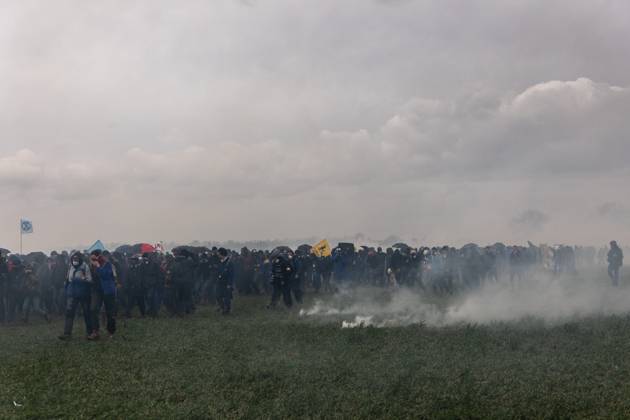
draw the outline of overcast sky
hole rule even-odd
[[[613,238],[630,243],[630,1],[507,1],[321,0],[53,1],[7,0],[0,2],[0,236],[0,246],[17,249],[19,216],[33,220],[36,233],[25,238],[25,250],[94,242],[136,242],[321,237],[362,234],[379,239],[391,234],[432,244],[500,241],[602,244]]]

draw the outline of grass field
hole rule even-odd
[[[315,322],[285,311],[267,312],[262,298],[238,298],[233,316],[222,317],[206,306],[189,318],[133,319],[120,323],[120,332],[115,339],[89,343],[80,337],[81,320],[75,327],[75,338],[70,342],[60,342],[61,321],[24,326],[0,327],[0,418],[275,418],[300,417],[322,418],[429,417],[433,418],[584,417],[630,417],[630,316],[595,317],[549,327],[535,321],[480,326],[372,328],[340,329],[338,323]]]

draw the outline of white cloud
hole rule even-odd
[[[126,190],[137,192],[144,189],[171,191],[175,188],[190,192],[198,188],[211,196],[290,195],[330,185],[358,186],[367,183],[395,183],[446,177],[454,179],[465,177],[480,179],[497,177],[526,178],[546,177],[551,173],[608,173],[623,166],[619,153],[626,143],[621,140],[628,128],[624,115],[630,108],[629,90],[581,78],[574,81],[539,83],[512,97],[489,99],[480,92],[481,101],[468,97],[447,101],[414,97],[374,130],[338,131],[324,129],[309,139],[252,140],[245,144],[233,141],[213,142],[207,146],[178,144],[166,150],[152,151],[139,146],[128,149],[121,159],[113,160],[91,155],[80,158],[61,158],[45,166],[32,151],[24,150],[0,159],[0,179],[5,183],[33,185],[38,179],[52,191],[62,189],[64,193],[54,193],[59,198],[90,197],[91,186],[99,177],[109,179]],[[583,128],[597,127],[596,133]]]
[[[604,104],[616,96],[623,96],[627,99],[630,94],[629,89],[608,85],[604,83],[596,83],[587,78],[583,77],[573,81],[553,81],[537,84],[527,89],[513,99],[505,110],[520,117],[527,116],[544,116],[551,113],[550,118],[557,117],[558,113],[571,114],[575,115],[582,112],[586,112]]]
[[[35,153],[28,149],[22,149],[12,155],[4,157],[0,157],[0,187],[30,188],[42,179],[43,172],[42,163]]]

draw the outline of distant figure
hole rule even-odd
[[[618,286],[619,280],[619,271],[623,264],[623,252],[616,242],[617,241],[610,241],[610,249],[607,256],[608,266],[608,273],[611,279],[614,286]]]
[[[175,254],[175,258],[171,268],[171,274],[175,295],[175,307],[177,315],[190,314],[195,310],[193,299],[194,277],[194,268],[193,254],[185,250],[181,250]]]
[[[218,252],[220,259],[220,263],[218,269],[218,273],[216,285],[216,293],[217,301],[220,312],[224,315],[229,315],[231,312],[234,284],[234,267],[227,250],[224,248],[220,248]]]
[[[292,308],[291,281],[294,275],[294,268],[289,255],[281,254],[274,257],[272,263],[271,281],[273,290],[272,291],[271,303],[269,304],[267,308],[275,308],[280,298],[283,297],[284,303],[287,308]]]

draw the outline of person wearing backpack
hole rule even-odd
[[[92,279],[90,267],[84,260],[82,253],[77,252],[72,255],[65,285],[66,298],[65,321],[63,334],[58,337],[62,340],[68,340],[72,337],[73,324],[77,309],[80,305],[82,311],[85,324],[86,334],[88,338],[92,334],[90,304],[92,285]]]

